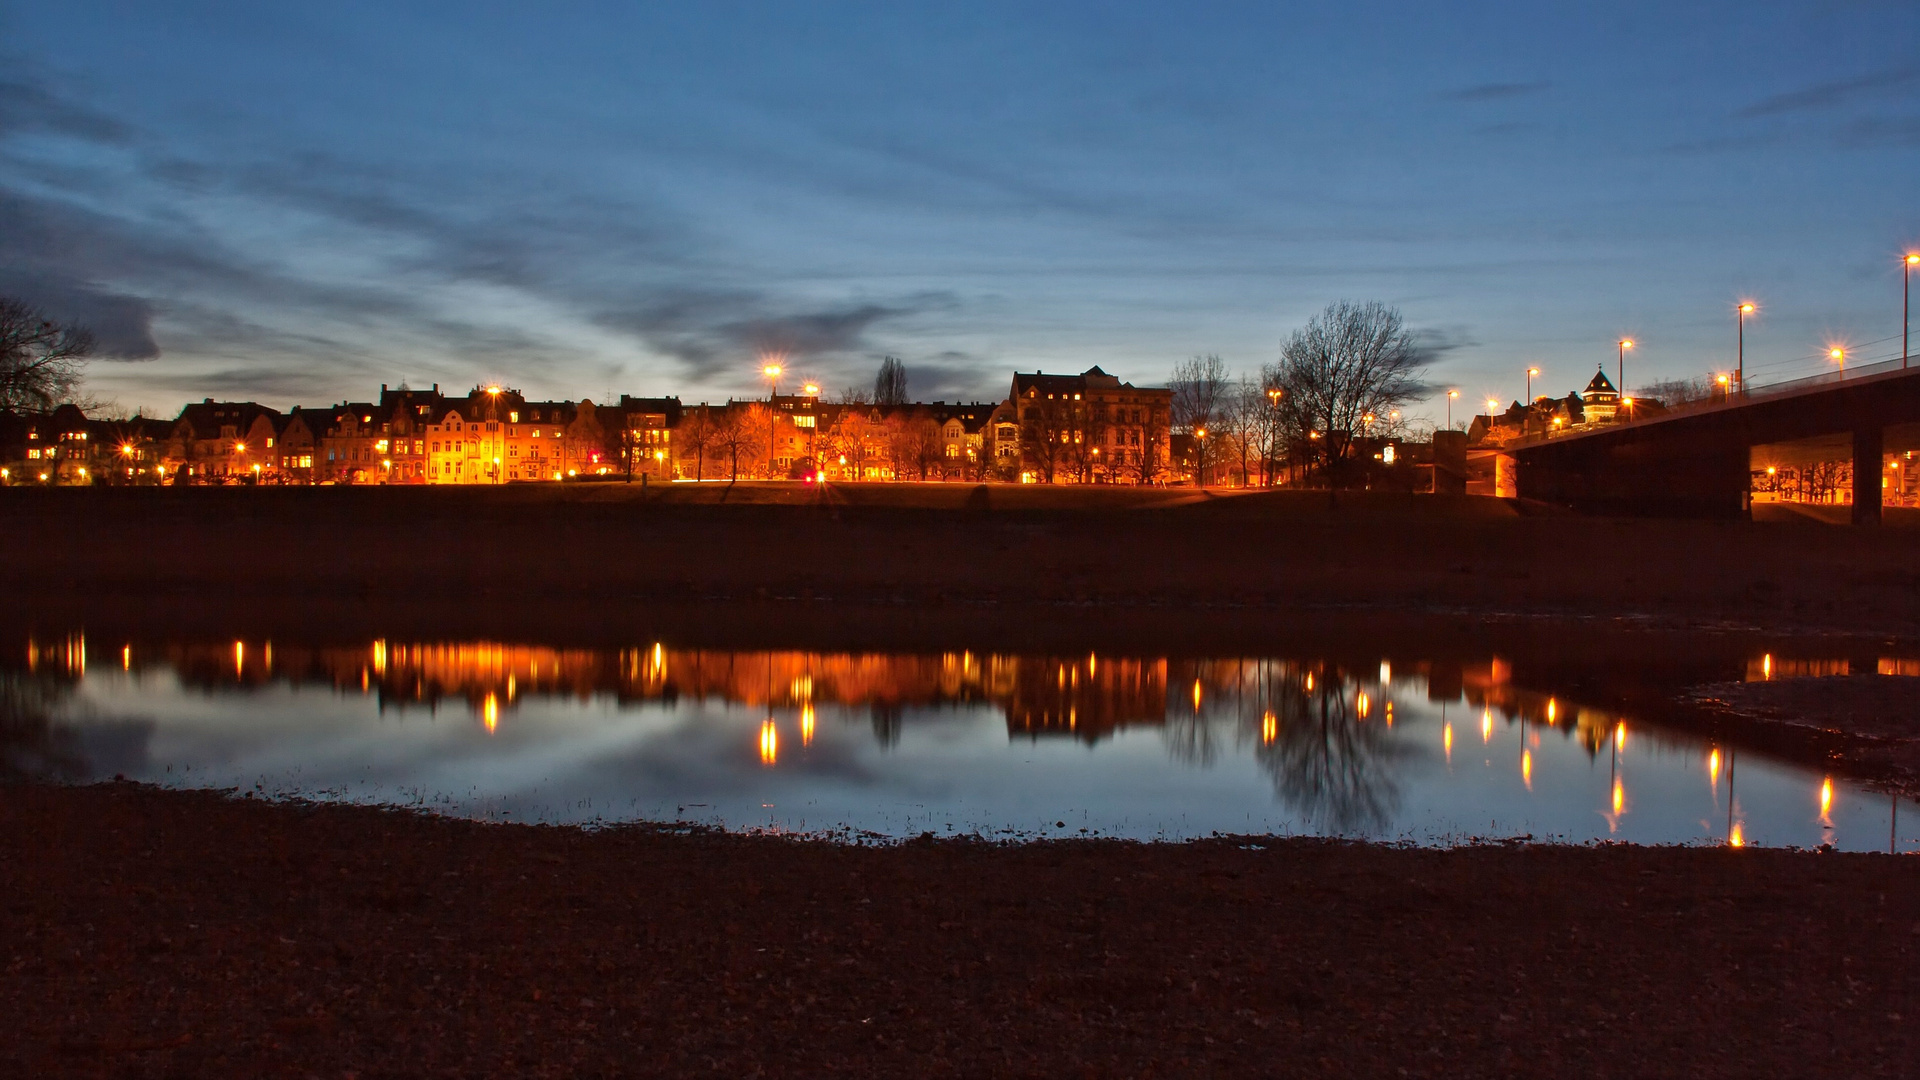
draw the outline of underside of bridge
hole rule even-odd
[[[1793,477],[1795,493],[1806,490],[1804,478],[1812,477],[1842,499],[1841,487],[1851,490],[1852,521],[1871,524],[1880,521],[1884,489],[1902,497],[1915,489],[1902,472],[1912,465],[1907,453],[1920,450],[1920,370],[1893,372],[1695,412],[1556,438],[1510,449],[1514,494],[1596,513],[1669,516],[1738,517],[1746,514],[1755,495],[1757,472],[1761,498],[1782,497],[1781,473]]]

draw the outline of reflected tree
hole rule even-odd
[[[1395,751],[1382,724],[1359,720],[1352,712],[1352,684],[1331,670],[1318,675],[1309,691],[1305,672],[1276,681],[1264,705],[1251,705],[1243,721],[1251,723],[1257,739],[1256,761],[1272,778],[1278,797],[1309,822],[1335,832],[1380,831],[1389,825],[1400,798],[1391,773]]]
[[[77,780],[87,778],[86,762],[73,729],[59,720],[72,690],[70,683],[40,675],[15,672],[0,672],[0,782],[17,782],[27,780]]]

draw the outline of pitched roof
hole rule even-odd
[[[1605,375],[1603,369],[1598,371],[1582,393],[1588,394],[1601,393],[1612,394],[1617,393],[1617,389]]]

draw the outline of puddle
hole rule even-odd
[[[77,779],[110,778],[414,807],[471,818],[538,822],[678,821],[789,832],[1187,838],[1218,832],[1329,835],[1432,844],[1503,838],[1920,850],[1920,807],[1820,773],[1600,708],[1516,674],[1500,657],[1442,663],[1398,656],[1360,662],[1301,657],[1192,658],[1082,654],[729,652],[677,649],[664,642],[608,651],[472,642],[396,642],[319,649],[259,640],[173,643],[106,642],[78,636],[11,646],[0,666],[0,748],[7,772]],[[1847,673],[1767,654],[1723,675],[1732,681]],[[1606,675],[1558,667],[1551,676],[1591,691]]]

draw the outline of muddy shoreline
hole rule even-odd
[[[1322,842],[907,844],[881,849],[636,828],[597,831],[477,824],[367,808],[290,805],[115,785],[0,788],[8,937],[0,1066],[13,1075],[577,1076],[582,1075],[1401,1075],[1750,1076],[1792,1065],[1796,1075],[1902,1076],[1920,1051],[1920,860],[1756,850],[1490,847],[1436,852]]]

